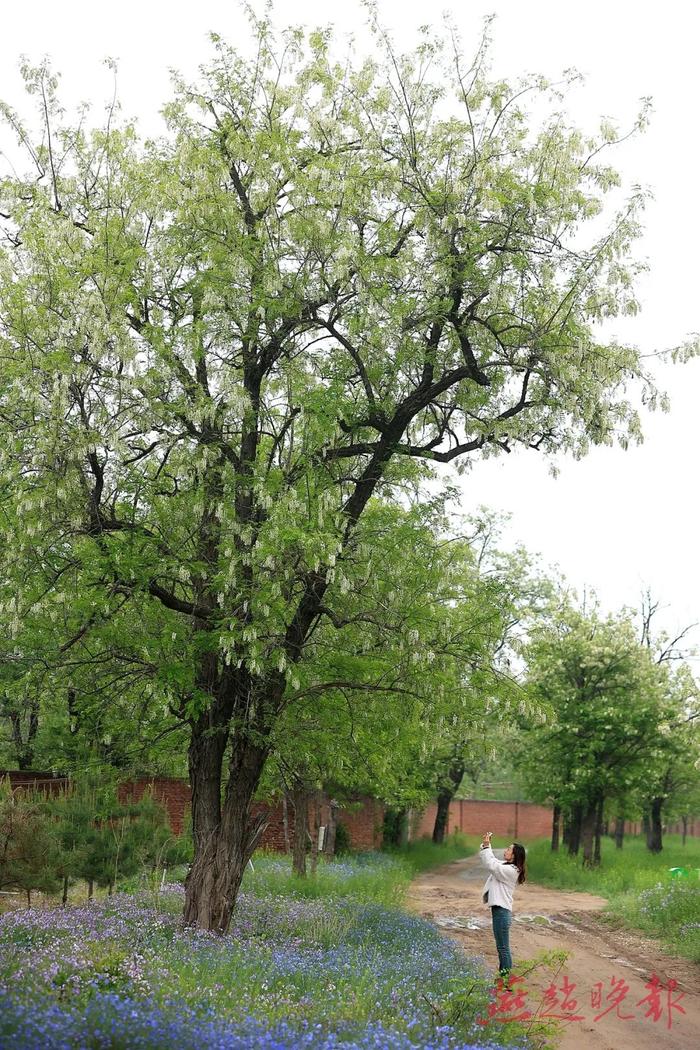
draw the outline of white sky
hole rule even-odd
[[[495,0],[466,3],[453,0],[451,11],[468,51],[477,38],[483,16],[494,11],[494,73],[514,78],[527,71],[554,77],[573,66],[586,75],[586,83],[566,104],[574,121],[592,129],[599,115],[615,117],[623,127],[633,122],[641,96],[653,96],[655,113],[649,131],[610,156],[629,184],[642,183],[654,190],[638,252],[652,267],[640,288],[643,312],[611,329],[647,352],[675,346],[700,327],[697,250],[700,239],[700,210],[697,206],[697,43],[700,38],[700,9],[684,0],[644,5],[634,0],[592,0],[576,5],[558,0]],[[522,452],[476,465],[463,482],[465,511],[483,504],[512,514],[509,538],[541,554],[545,563],[555,563],[575,586],[595,589],[606,608],[635,603],[644,584],[668,606],[664,619],[669,628],[700,619],[700,561],[697,556],[698,463],[697,400],[700,393],[700,360],[689,364],[660,371],[661,384],[672,396],[671,414],[645,417],[645,444],[629,451],[598,449],[581,462],[561,459],[559,478],[551,478],[547,464],[535,453]],[[137,116],[145,133],[157,129],[157,110],[170,94],[168,69],[175,68],[191,78],[210,52],[206,34],[212,29],[233,43],[246,37],[246,22],[239,4],[217,0],[125,0],[113,6],[86,0],[35,0],[30,5],[0,0],[0,97],[22,110],[25,106],[16,64],[21,53],[36,61],[47,52],[62,75],[63,95],[69,102],[87,98],[98,106],[111,95],[111,78],[100,62],[109,55],[119,61],[119,93],[125,114]],[[274,11],[277,23],[336,24],[339,30],[363,36],[364,10],[355,0],[336,7],[327,0],[277,0]],[[417,25],[439,20],[444,6],[427,7],[423,0],[380,0],[381,19],[400,45],[411,46]]]

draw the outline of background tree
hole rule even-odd
[[[696,720],[700,711],[700,691],[687,661],[695,653],[688,645],[689,637],[697,624],[689,624],[674,635],[657,629],[656,618],[660,603],[648,588],[642,595],[639,613],[641,624],[640,641],[665,674],[668,705],[666,720],[661,728],[656,759],[639,791],[648,849],[656,854],[663,849],[663,815],[670,813],[676,798],[692,798],[698,787],[698,771],[696,765],[700,743]]]
[[[265,20],[252,22],[258,50],[250,62],[215,36],[213,60],[194,87],[180,82],[167,109],[168,138],[147,144],[112,111],[102,129],[66,119],[56,98],[56,79],[46,65],[24,71],[43,123],[37,134],[8,106],[2,107],[24,154],[0,184],[4,230],[0,264],[0,481],[16,509],[3,519],[4,573],[12,584],[8,620],[22,624],[36,572],[48,575],[39,605],[64,634],[59,650],[90,660],[90,632],[122,615],[151,633],[145,643],[156,669],[171,661],[178,670],[176,713],[188,726],[195,858],[187,880],[185,919],[209,929],[226,930],[244,870],[262,828],[250,812],[280,712],[297,688],[298,666],[320,623],[330,622],[349,579],[348,562],[370,540],[363,523],[374,498],[425,479],[430,465],[525,447],[582,454],[592,445],[638,438],[640,425],[627,387],[641,382],[648,403],[656,399],[634,349],[600,338],[600,320],[636,310],[631,253],[644,196],[636,190],[604,230],[598,218],[607,193],[620,181],[602,158],[617,136],[607,121],[592,138],[567,125],[556,93],[550,115],[533,121],[524,108],[529,93],[542,113],[552,94],[540,77],[513,85],[488,80],[483,47],[472,62],[428,35],[413,54],[398,55],[380,35],[375,58],[335,62],[328,32],[275,32]]]
[[[27,904],[31,907],[31,893],[35,890],[51,892],[58,888],[59,882],[57,874],[60,864],[60,849],[45,798],[39,795],[23,791],[13,792],[7,778],[0,779],[0,888],[20,890],[26,892]]]
[[[529,683],[535,697],[549,713],[546,723],[534,726],[526,736],[522,753],[522,768],[533,797],[550,800],[561,807],[570,825],[567,836],[570,853],[578,853],[579,840],[583,847],[583,863],[589,865],[600,861],[600,836],[605,800],[623,795],[647,775],[650,764],[656,758],[665,715],[664,673],[639,644],[630,618],[601,617],[595,612],[585,615],[573,610],[560,624],[534,632],[527,653]]]
[[[663,825],[674,815],[688,814],[688,804],[697,800],[700,787],[700,770],[697,765],[700,755],[700,738],[696,721],[698,710],[698,686],[686,663],[672,669],[666,666],[666,700],[664,721],[660,724],[656,752],[636,793],[645,820],[647,847],[652,853],[659,853],[663,848]]]

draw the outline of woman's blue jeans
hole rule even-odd
[[[492,923],[499,960],[499,971],[503,974],[509,973],[512,968],[512,960],[509,942],[509,932],[512,919],[512,912],[508,909],[501,906],[492,906]]]

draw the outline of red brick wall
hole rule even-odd
[[[495,836],[504,836],[521,840],[551,835],[552,812],[549,808],[526,802],[506,802],[479,800],[453,800],[450,806],[447,829],[449,834],[458,831],[468,834],[480,834],[486,831],[493,831]],[[437,808],[436,803],[431,803],[416,820],[411,830],[412,836],[418,838],[432,835]]]
[[[68,778],[55,776],[51,772],[37,771],[8,771],[0,770],[0,780],[7,777],[13,790],[19,788],[27,787],[51,794],[57,794],[68,786],[69,782]]]
[[[121,785],[119,791],[120,799],[132,798],[137,801],[149,785],[155,797],[165,803],[172,828],[177,834],[181,833],[184,824],[185,814],[191,803],[191,791],[187,781],[175,778],[156,777],[139,779]],[[352,847],[359,850],[381,848],[384,805],[366,796],[356,800],[362,804],[359,808],[337,810],[336,819],[347,826]],[[285,851],[284,816],[282,801],[272,804],[260,801],[253,804],[253,813],[266,812],[268,822],[260,841],[260,847],[278,851]],[[327,826],[330,818],[330,800],[324,795],[320,809],[320,823]],[[287,805],[288,834],[291,845],[295,823],[293,806]],[[313,826],[311,803],[308,822]]]
[[[150,778],[140,778],[123,782],[118,786],[118,797],[120,802],[132,801],[137,802],[142,796],[147,788],[151,789],[154,799],[164,804],[172,830],[175,834],[180,835],[183,830],[187,813],[191,803],[191,790],[188,782],[181,778],[154,777]]]
[[[353,848],[362,850],[377,849],[381,847],[383,838],[383,830],[384,808],[383,804],[372,798],[363,796],[359,801],[363,805],[357,810],[340,808],[337,813],[337,821],[343,823],[349,832],[350,842]]]
[[[461,831],[468,834],[478,834],[490,829],[496,835],[522,839],[529,839],[551,835],[552,809],[525,802],[500,802],[481,800],[454,800],[450,806],[448,832]],[[171,826],[175,834],[181,834],[191,801],[191,791],[187,781],[180,778],[154,777],[126,781],[119,786],[119,800],[139,799],[149,785],[155,797],[165,804]],[[363,850],[381,848],[384,806],[376,800],[363,796],[357,799],[362,806],[337,810],[337,820],[348,828],[352,848]],[[54,794],[68,786],[69,780],[45,771],[0,771],[0,778],[9,777],[12,788],[31,787]],[[285,850],[283,807],[281,802],[272,805],[258,801],[253,807],[254,814],[266,810],[268,814],[268,824],[260,843],[265,848],[280,851]],[[431,836],[435,820],[436,806],[434,802],[412,819],[411,838]],[[329,824],[329,799],[324,796],[321,806],[321,824]],[[700,819],[688,821],[688,836],[700,836]],[[641,822],[626,821],[626,834],[641,834]],[[288,831],[291,843],[294,829],[294,809],[288,806]],[[682,834],[682,822],[675,822],[665,827],[666,833]]]

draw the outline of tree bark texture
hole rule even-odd
[[[561,806],[557,804],[553,806],[552,822],[551,851],[558,852],[559,847],[561,812]]]
[[[581,839],[581,829],[583,813],[581,805],[575,805],[568,814],[566,838],[567,846],[569,855],[575,856],[578,855]]]
[[[649,819],[647,835],[647,848],[653,853],[660,853],[663,848],[662,821],[662,809],[664,797],[656,797],[652,800],[649,815]]]
[[[337,817],[338,807],[334,800],[331,800],[329,810],[329,820],[324,847],[324,853],[331,858],[335,856],[335,846],[337,822]]]
[[[288,793],[285,791],[282,797],[283,834],[284,838],[285,853],[289,854],[291,850],[289,831],[288,802]]]
[[[321,794],[319,790],[314,790],[311,800],[312,806],[312,815],[310,831],[311,842],[310,855],[310,868],[312,876],[316,875],[318,861],[319,847],[318,848],[321,814]]]
[[[625,817],[624,813],[617,814],[615,825],[615,845],[617,849],[622,849],[624,840]]]
[[[601,795],[598,801],[596,815],[595,836],[593,862],[594,866],[599,866],[601,862],[601,838],[603,831],[603,821],[604,799]]]
[[[432,841],[437,844],[444,844],[446,829],[448,821],[450,805],[453,797],[453,791],[446,789],[438,793],[436,815],[432,837]]]
[[[583,813],[581,824],[581,845],[583,853],[583,865],[591,868],[594,864],[594,843],[597,821],[598,807],[597,800],[587,804]]]
[[[446,781],[442,784],[437,796],[437,808],[432,840],[436,844],[444,843],[446,833],[449,834],[448,822],[450,805],[460,785],[464,775],[464,761],[457,760],[453,762],[448,771]]]
[[[308,818],[309,792],[303,783],[296,783],[293,789],[292,795],[295,817],[294,821],[293,854],[292,870],[297,876],[306,877],[306,856],[308,841]]]
[[[228,929],[246,866],[258,842],[266,822],[263,815],[252,817],[251,806],[267,757],[267,750],[242,733],[233,736],[230,746],[230,763],[223,802],[221,797],[222,765],[227,742],[232,702],[224,693],[224,699],[219,698],[193,723],[189,751],[190,780],[192,789],[192,821],[194,845],[194,859],[186,880],[184,918],[186,924],[221,933]]]

